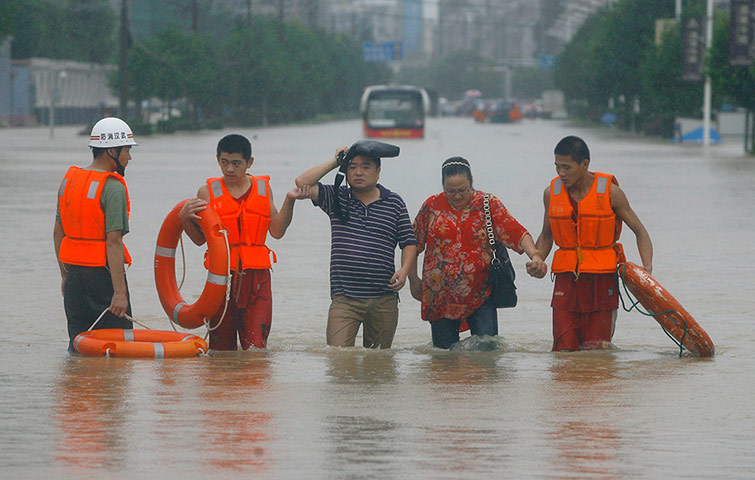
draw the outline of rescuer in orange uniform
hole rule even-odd
[[[544,193],[545,214],[542,231],[535,245],[545,259],[555,242],[558,247],[553,257],[552,272],[555,276],[554,292],[551,305],[553,309],[553,351],[569,351],[604,348],[609,345],[613,335],[618,305],[617,264],[625,260],[622,245],[618,243],[623,221],[634,232],[643,267],[648,273],[652,272],[653,247],[649,234],[629,204],[627,197],[612,175],[589,171],[590,157],[589,149],[583,140],[573,135],[562,139],[555,147],[555,164],[558,175]],[[548,272],[545,262],[527,262],[527,270],[530,275],[541,279]]]
[[[270,270],[271,266],[271,254],[275,262],[275,254],[265,244],[268,231],[276,239],[282,238],[292,219],[294,203],[297,198],[304,198],[297,187],[287,194],[280,211],[276,210],[268,176],[251,176],[246,173],[253,163],[252,148],[248,139],[241,135],[231,134],[222,138],[217,145],[216,158],[224,176],[217,178],[211,178],[198,190],[197,197],[187,201],[179,213],[187,234],[196,245],[203,245],[206,241],[203,233],[194,221],[199,219],[198,213],[210,205],[217,211],[227,232],[231,255],[231,293],[225,314],[222,318],[224,306],[210,320],[210,348],[216,350],[237,350],[237,335],[244,351],[250,347],[265,348],[271,325],[272,315],[272,302]]]
[[[129,195],[123,175],[131,158],[130,149],[136,145],[130,127],[122,120],[112,117],[102,119],[94,125],[89,139],[94,161],[83,169],[76,166],[70,167],[61,183],[58,193],[58,205],[53,235],[54,244],[62,279],[61,290],[63,294],[69,334],[69,350],[73,351],[73,340],[80,333],[89,329],[105,310],[110,310],[96,323],[95,328],[132,328],[132,323],[123,317],[131,314],[130,302],[124,264],[131,264],[131,258],[121,239],[129,230]]]

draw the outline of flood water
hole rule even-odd
[[[523,258],[515,255],[520,300],[518,308],[499,311],[501,340],[494,351],[442,351],[431,348],[429,329],[405,286],[393,350],[325,347],[325,327],[328,304],[329,225],[324,214],[307,202],[297,203],[293,223],[283,239],[269,242],[279,257],[273,273],[274,315],[268,350],[221,353],[196,358],[155,360],[87,357],[67,354],[66,326],[52,236],[57,187],[69,164],[88,165],[87,139],[71,127],[58,127],[52,140],[47,129],[0,129],[0,299],[2,326],[0,358],[0,460],[3,478],[81,477],[104,478],[472,478],[699,478],[742,479],[755,477],[755,332],[753,325],[755,274],[750,263],[755,256],[755,159],[743,157],[740,139],[709,148],[627,136],[561,122],[529,121],[514,125],[475,125],[471,119],[430,119],[425,140],[400,140],[401,157],[384,160],[380,182],[403,196],[413,219],[425,197],[440,191],[440,162],[459,154],[471,160],[476,188],[496,194],[535,237],[541,231],[543,190],[554,175],[552,148],[563,135],[578,134],[590,145],[593,169],[615,174],[652,237],[655,249],[654,275],[708,331],[717,348],[713,359],[682,357],[654,320],[636,313],[619,313],[613,351],[551,354],[550,306],[552,282],[527,277]],[[132,200],[131,231],[125,239],[135,262],[128,272],[134,317],[152,328],[171,330],[155,291],[152,269],[155,240],[162,220],[175,203],[194,194],[207,177],[220,175],[213,154],[220,136],[235,131],[251,137],[254,151],[253,173],[270,175],[278,206],[300,172],[331,157],[336,148],[362,138],[357,120],[327,124],[139,137],[126,176]],[[187,280],[182,293],[191,301],[199,295],[205,279],[200,249],[187,242]],[[629,259],[639,263],[634,237],[628,228],[622,238]]]

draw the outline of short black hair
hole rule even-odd
[[[236,134],[229,134],[224,137],[218,142],[216,154],[219,156],[223,152],[230,154],[238,153],[241,154],[245,161],[249,161],[252,154],[252,147],[250,141],[244,136]]]
[[[562,156],[569,156],[571,160],[580,165],[584,159],[590,160],[590,152],[585,142],[581,138],[574,136],[567,136],[559,141],[554,150],[554,154]]]
[[[447,177],[458,175],[466,175],[471,185],[473,181],[470,164],[468,160],[459,156],[454,157],[451,157],[444,161],[442,165],[442,184],[444,184]]]
[[[93,155],[93,159],[96,159],[102,155],[107,151],[107,148],[94,147],[90,147]]]

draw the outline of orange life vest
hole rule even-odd
[[[230,195],[227,189],[222,177],[207,179],[211,200],[211,204],[220,216],[223,224],[228,233],[228,239],[231,249],[231,270],[236,271],[250,269],[267,269],[271,267],[270,255],[271,251],[265,244],[271,218],[271,213],[269,191],[269,176],[249,176],[251,183],[251,190],[245,201],[241,203]],[[277,261],[273,251],[273,261]]]
[[[611,183],[619,184],[612,175],[595,172],[595,178],[589,192],[578,204],[578,215],[575,222],[575,216],[568,192],[558,177],[552,180],[550,190],[549,219],[554,241],[559,248],[554,254],[552,269],[554,273],[569,272],[578,273],[608,273],[615,272],[618,263],[624,259],[623,247],[617,242],[620,236],[622,223],[611,208],[610,195]]]
[[[65,235],[62,240],[59,251],[59,260],[67,264],[94,267],[99,267],[107,265],[107,255],[105,214],[101,205],[101,195],[106,181],[110,178],[116,179],[126,187],[127,214],[130,214],[130,202],[126,185],[122,176],[117,173],[83,169],[72,165],[67,172],[59,187],[59,208],[61,224]],[[131,265],[131,257],[124,244],[125,262]]]

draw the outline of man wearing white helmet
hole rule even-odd
[[[78,334],[89,329],[104,311],[108,310],[96,324],[94,328],[132,328],[131,322],[122,317],[131,313],[124,263],[131,264],[131,258],[121,238],[129,231],[129,196],[123,175],[131,158],[130,149],[137,144],[127,123],[117,118],[103,118],[93,126],[90,138],[93,159],[90,165],[82,169],[76,166],[70,167],[61,183],[58,193],[58,205],[54,229],[54,244],[62,279],[61,288],[68,325],[69,350],[73,352],[73,341]]]

